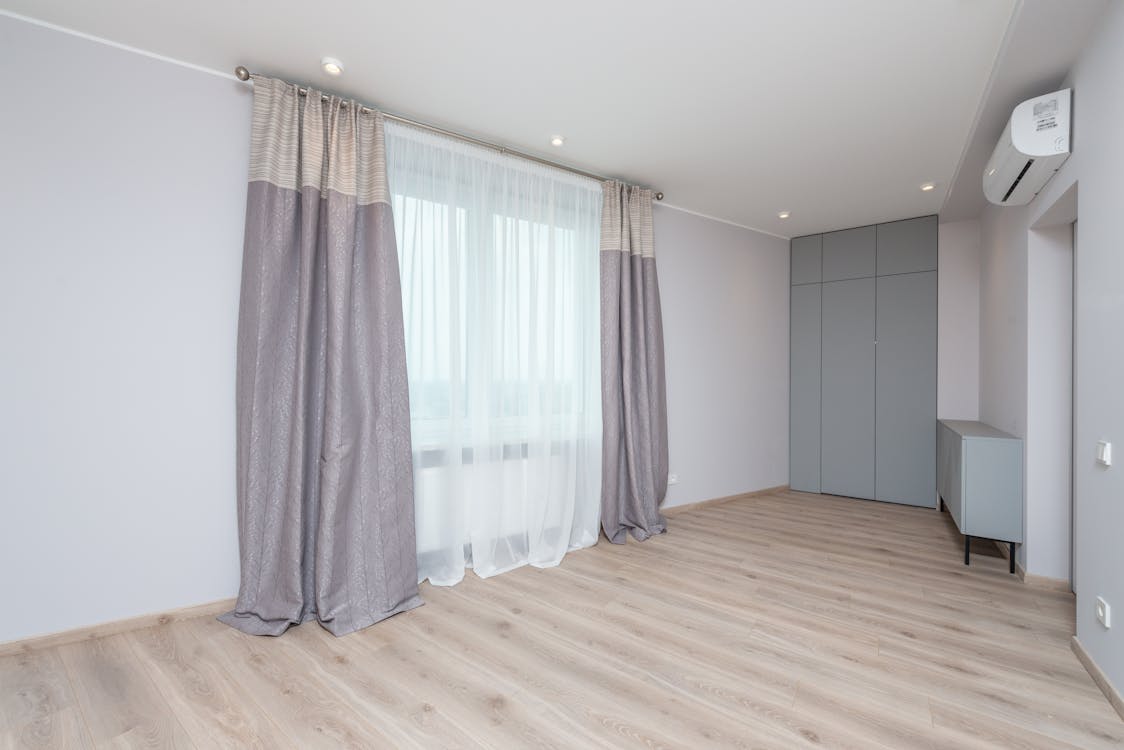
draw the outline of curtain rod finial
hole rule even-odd
[[[657,201],[662,201],[664,197],[664,196],[663,192],[656,192],[654,196]]]
[[[249,70],[244,66],[237,66],[234,71],[235,76],[241,81],[248,81],[251,76]]]

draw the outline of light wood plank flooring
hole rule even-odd
[[[1006,572],[1005,559],[978,554],[966,569],[955,527],[937,511],[779,491],[684,512],[671,519],[669,533],[642,544],[608,545],[571,553],[557,569],[524,568],[486,581],[470,576],[457,588],[422,587],[427,605],[340,640],[309,623],[275,639],[245,636],[207,617],[0,657],[0,747],[197,747],[325,748],[584,747],[1101,748],[1124,746],[1124,726],[1070,650],[1074,603],[1068,594],[1028,587]]]

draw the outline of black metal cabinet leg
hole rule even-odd
[[[1016,570],[1015,547],[1014,541],[1009,543],[1010,558],[1009,571],[1011,574],[1015,574]]]
[[[970,544],[971,538],[969,535],[965,535],[964,562],[965,565],[969,565],[970,553]]]

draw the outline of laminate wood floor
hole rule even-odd
[[[0,658],[0,747],[219,747],[304,748],[585,747],[1100,748],[1124,746],[1124,725],[1069,649],[1073,623],[1073,596],[1026,586],[1007,573],[1005,559],[976,555],[970,568],[962,564],[961,540],[946,513],[786,491],[686,511],[671,519],[669,533],[641,544],[608,545],[571,553],[557,569],[524,568],[486,581],[470,576],[457,588],[422,587],[425,606],[339,640],[310,623],[277,638],[249,637],[206,617]]]

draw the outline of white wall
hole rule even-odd
[[[1028,329],[1027,305],[1037,305],[1038,299],[1023,299],[1021,316],[1006,297],[1001,304],[988,299],[993,291],[1017,297],[1017,290],[1004,289],[995,274],[1006,265],[1014,284],[1027,288],[1027,236],[1076,184],[1079,190],[1079,236],[1075,256],[1075,429],[1073,471],[1075,486],[1075,529],[1078,638],[1118,690],[1124,690],[1124,628],[1104,629],[1094,618],[1094,597],[1103,595],[1118,613],[1124,611],[1124,546],[1119,541],[1124,525],[1124,467],[1101,468],[1094,461],[1096,441],[1103,438],[1124,446],[1124,346],[1120,345],[1124,322],[1124,253],[1122,249],[1121,208],[1124,204],[1124,138],[1119,125],[1124,116],[1124,3],[1112,3],[1067,81],[1074,91],[1073,154],[1042,192],[1026,209],[990,208],[984,213],[982,245],[984,275],[981,279],[981,417],[1025,427],[999,387],[1005,381],[1027,382],[1026,337]],[[998,356],[989,353],[989,345],[1004,347],[1003,330],[1022,340]],[[1022,260],[1011,257],[1020,243]],[[1015,372],[1021,348],[1022,370]]]
[[[980,224],[978,219],[938,224],[938,418],[976,420],[979,413]]]
[[[0,16],[0,70],[5,71],[5,112],[0,122],[0,343],[0,559],[0,642],[234,596],[238,574],[234,480],[234,366],[250,107],[248,87],[229,80]]]
[[[1119,125],[1124,116],[1124,3],[1111,3],[1097,34],[1071,73],[1069,84],[1074,88],[1074,154],[1032,206],[1032,224],[1074,183],[1079,183],[1079,237],[1076,252],[1075,314],[1076,420],[1074,467],[1076,514],[1077,636],[1118,690],[1124,690],[1124,628],[1104,629],[1094,618],[1094,598],[1103,595],[1118,613],[1124,611],[1124,546],[1119,542],[1124,525],[1124,469],[1119,465],[1107,470],[1094,462],[1096,440],[1105,438],[1124,446],[1124,346],[1120,345],[1124,322],[1124,253],[1121,248],[1121,208],[1124,204],[1124,189],[1119,178],[1124,172],[1124,138]]]
[[[1027,298],[1026,207],[998,207],[989,205],[981,218],[980,323],[980,386],[979,407],[981,420],[1021,438],[1026,437]]]
[[[1029,232],[1028,241],[1027,431],[1025,445],[1025,475],[1027,572],[1061,580],[1070,579],[1072,392],[1072,309],[1073,259],[1071,225],[1065,225]]]
[[[680,483],[670,487],[663,508],[787,484],[788,478],[789,241],[659,205],[654,210],[656,249],[664,324],[668,393],[670,471],[679,475]]]

